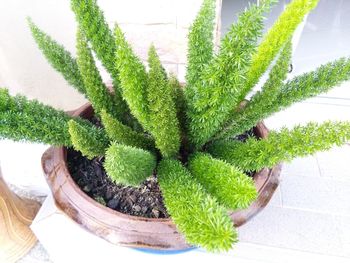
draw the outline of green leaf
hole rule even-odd
[[[106,111],[102,110],[101,115],[101,120],[108,135],[111,140],[118,143],[145,149],[153,151],[155,150],[154,145],[154,140],[145,134],[141,134],[133,130],[129,127],[123,124],[106,112]]]
[[[302,157],[313,154],[319,151],[323,151],[328,150],[335,145],[339,146],[350,140],[350,122],[335,122],[327,121],[322,124],[310,123],[304,126],[297,126],[290,130],[284,128],[277,132],[270,132],[268,138],[260,140],[253,137],[249,138],[246,142],[236,141],[227,141],[223,140],[215,142],[208,149],[212,155],[240,168],[245,171],[257,171],[265,167],[272,167],[282,161],[290,161],[297,157]]]
[[[123,116],[123,112],[116,108],[116,104],[113,97],[103,82],[95,63],[93,56],[89,47],[86,39],[82,31],[78,27],[77,34],[77,60],[78,64],[86,89],[86,94],[94,109],[96,114],[101,114],[102,109],[105,109],[108,113],[113,115],[116,118],[121,121]]]
[[[72,144],[75,150],[79,151],[85,156],[90,159],[99,156],[103,156],[109,144],[109,141],[105,133],[102,129],[93,126],[89,129],[86,127],[80,124],[74,120],[70,120],[68,123],[68,130],[71,137]]]
[[[72,56],[70,52],[66,50],[63,46],[59,44],[53,39],[48,35],[41,30],[28,18],[28,22],[32,35],[38,46],[44,55],[47,60],[52,66],[56,70],[61,73],[67,82],[75,88],[81,93],[85,95],[86,93],[84,83],[80,74],[76,60]]]
[[[221,204],[227,208],[234,210],[247,208],[257,197],[257,192],[252,178],[247,176],[239,169],[221,160],[215,159],[204,153],[197,153],[189,160],[189,170],[192,174],[204,188],[207,192],[216,198],[219,202]]]
[[[97,4],[96,0],[71,0],[71,7],[74,13],[79,26],[90,43],[97,57],[110,74],[113,80],[114,94],[117,111],[124,113],[121,115],[125,116],[124,124],[127,124],[130,114],[128,107],[122,97],[122,92],[119,81],[119,74],[118,70],[115,66],[115,53],[117,48],[114,36],[107,23],[103,13]]]
[[[264,37],[253,58],[252,65],[247,75],[248,81],[246,87],[246,91],[241,98],[243,99],[245,96],[258,81],[267,69],[275,57],[288,40],[291,38],[298,25],[302,22],[305,16],[318,5],[319,0],[293,0],[290,4],[289,3],[272,27]]]
[[[70,117],[64,112],[43,104],[35,100],[29,100],[21,95],[14,96],[10,96],[7,89],[0,88],[0,139],[5,138],[11,139],[17,141],[23,141],[40,142],[57,146],[72,146],[72,144],[68,130],[68,120],[74,120],[90,132],[94,130],[94,126],[89,122],[77,117]]]
[[[189,107],[188,113],[189,119],[189,135],[190,139],[198,148],[204,144],[221,128],[240,101],[240,97],[246,81],[246,75],[251,64],[251,57],[257,45],[257,41],[261,34],[263,27],[263,15],[270,7],[273,1],[266,0],[260,6],[253,5],[239,16],[237,23],[233,25],[222,41],[219,53],[209,64],[203,71],[201,78],[193,87],[193,91],[189,90],[190,94],[185,91]],[[191,93],[195,94],[193,97]]]
[[[193,84],[199,79],[204,68],[213,57],[213,44],[214,22],[215,16],[216,0],[204,0],[200,9],[200,10],[189,31],[188,38],[188,51],[187,58],[188,64],[186,77],[187,89],[191,89]]]
[[[291,61],[292,45],[291,40],[289,40],[281,52],[277,61],[270,72],[269,77],[265,84],[263,85],[262,90],[257,92],[247,104],[241,109],[234,112],[230,118],[230,120],[225,126],[215,137],[215,139],[222,139],[231,138],[245,132],[257,124],[271,109],[271,105],[278,104],[277,97],[280,92],[288,73]]]
[[[119,71],[119,75],[121,83],[122,93],[124,98],[128,104],[132,113],[146,130],[149,130],[149,111],[147,97],[147,87],[148,83],[147,74],[144,66],[138,57],[134,53],[132,49],[125,39],[124,35],[118,25],[116,25],[115,30],[115,36],[117,48],[115,55],[116,61],[116,66]]]
[[[173,94],[174,92],[168,82],[164,75],[164,71],[153,44],[149,51],[149,56],[148,61],[149,65],[148,90],[147,89],[150,118],[150,124],[151,128],[150,131],[155,139],[156,146],[161,152],[164,157],[173,157],[177,155],[180,147],[180,135],[179,124],[176,113],[176,108],[173,99]]]
[[[219,205],[215,198],[211,197],[191,175],[187,169],[178,161],[174,160],[166,159],[161,161],[158,168],[158,179],[166,207],[177,227],[185,236],[187,242],[194,245],[199,245],[209,251],[228,251],[237,240],[237,234],[234,228],[233,223],[227,213],[226,209]]]
[[[104,164],[106,170],[108,175],[114,182],[126,185],[139,186],[147,177],[151,176],[156,165],[156,161],[155,157],[149,152],[142,149],[124,145],[113,143],[108,149],[106,153],[106,158]]]

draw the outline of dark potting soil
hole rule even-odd
[[[158,185],[156,176],[152,176],[144,182],[138,187],[125,186],[113,183],[107,175],[103,167],[104,157],[98,157],[90,160],[83,156],[78,152],[72,149],[68,149],[67,154],[67,159],[68,167],[73,179],[86,194],[100,203],[112,209],[126,214],[150,218],[168,218],[169,216],[164,205],[161,193]]]

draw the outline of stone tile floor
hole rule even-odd
[[[291,164],[285,164],[281,174],[281,183],[268,206],[248,224],[242,226],[239,230],[241,241],[266,246],[330,255],[350,258],[350,169],[345,170],[344,166],[348,165],[347,157],[350,157],[350,145],[342,147],[307,158],[296,159]],[[319,159],[327,157],[328,162],[322,162],[322,170],[319,164]],[[338,174],[346,172],[349,178]],[[337,168],[341,162],[342,166]]]

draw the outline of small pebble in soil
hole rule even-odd
[[[157,209],[152,209],[152,213],[156,219],[157,218],[158,218],[160,213]]]
[[[141,211],[141,207],[139,205],[135,205],[137,206],[134,206],[134,211],[136,212],[140,212]]]
[[[113,209],[117,209],[117,208],[119,204],[119,199],[114,198],[112,199],[109,201],[108,201],[107,205],[108,207]]]

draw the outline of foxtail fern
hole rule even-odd
[[[31,19],[28,19],[28,22],[32,35],[38,46],[43,53],[45,57],[55,70],[59,71],[67,82],[75,88],[81,93],[84,94],[86,93],[84,83],[79,70],[76,60],[72,56],[70,52],[66,50],[63,46],[59,44],[47,34],[41,30],[33,23]]]
[[[233,227],[233,223],[227,214],[225,209],[219,205],[216,199],[209,195],[197,181],[192,177],[190,173],[179,161],[167,159],[163,159],[158,167],[158,178],[159,182],[167,209],[178,228],[181,232],[185,233],[186,240],[190,243],[196,245],[200,245],[209,251],[226,250],[230,249],[232,245],[237,239],[237,235]]]
[[[148,60],[149,66],[148,94],[148,101],[150,117],[151,132],[155,139],[156,146],[161,152],[164,157],[174,157],[178,153],[180,146],[180,136],[179,123],[176,114],[175,104],[173,100],[173,94],[174,92],[168,82],[163,73],[163,69],[161,63],[153,45],[150,47]]]
[[[198,181],[208,193],[217,198],[218,201],[224,206],[230,209],[243,209],[248,207],[257,197],[257,192],[253,180],[245,174],[239,169],[234,166],[230,165],[224,161],[212,158],[208,154],[196,153],[190,160],[189,165],[189,169],[191,173]]]
[[[89,47],[86,39],[82,31],[78,27],[77,36],[77,60],[79,68],[86,90],[86,94],[94,109],[97,114],[101,113],[102,109],[105,109],[108,113],[112,115],[119,120],[122,120],[122,116],[123,112],[118,112],[118,108],[115,105],[114,97],[111,94],[103,82],[95,63],[93,56]]]
[[[115,66],[115,60],[116,44],[114,35],[107,23],[103,13],[97,4],[95,0],[71,0],[71,7],[74,13],[80,28],[83,32],[87,39],[91,44],[93,50],[95,51],[96,55],[103,65],[112,76],[116,108],[118,112],[122,114],[125,124],[129,123],[130,125],[134,122],[129,114],[129,110],[121,94],[119,75],[118,69]]]
[[[209,151],[213,156],[221,159],[246,171],[256,171],[266,167],[271,167],[282,161],[290,161],[296,157],[301,157],[314,154],[318,151],[325,151],[336,145],[339,146],[350,140],[350,122],[333,122],[329,121],[322,124],[310,123],[305,126],[297,126],[290,130],[284,128],[277,132],[271,132],[267,139],[259,140],[253,137],[249,138],[246,142],[236,141],[235,140],[229,141],[224,140],[215,142],[209,147]]]
[[[117,48],[115,55],[116,66],[119,71],[119,77],[121,82],[122,92],[124,98],[128,104],[132,113],[146,130],[149,130],[150,125],[149,120],[149,110],[147,96],[147,92],[148,78],[146,70],[144,66],[140,60],[133,52],[131,46],[127,42],[125,38],[123,33],[117,24],[115,27],[115,37]]]
[[[85,156],[90,159],[95,157],[104,155],[107,148],[109,144],[109,141],[104,131],[105,130],[100,129],[94,126],[93,129],[88,129],[84,126],[73,120],[68,121],[68,129],[73,147],[78,151],[79,151]]]
[[[244,97],[257,82],[262,75],[267,69],[275,57],[284,45],[291,37],[299,24],[303,21],[304,17],[314,8],[318,5],[319,0],[294,0],[286,6],[286,9],[282,13],[277,20],[264,37],[256,52],[253,57],[252,65],[247,75],[248,81],[246,85],[245,91],[242,95],[241,99],[244,99]]]
[[[269,77],[265,84],[263,85],[262,90],[256,93],[243,109],[239,109],[232,114],[230,122],[214,137],[216,138],[228,138],[233,137],[242,133],[255,125],[266,116],[264,116],[272,106],[272,105],[277,104],[276,98],[282,87],[287,76],[291,60],[292,44],[290,39],[286,44],[279,56],[278,60],[270,72]]]
[[[263,15],[269,8],[273,1],[265,0],[260,6],[253,5],[239,16],[237,23],[233,25],[222,41],[219,53],[208,66],[204,69],[200,79],[193,88],[194,96],[187,94],[189,108],[188,112],[189,120],[189,135],[191,140],[198,148],[209,140],[227,120],[234,106],[239,103],[238,99],[242,89],[246,81],[246,75],[251,63],[251,57],[256,47],[258,39],[263,28]]]
[[[199,79],[203,70],[208,63],[213,57],[213,52],[214,24],[216,4],[216,0],[204,0],[197,16],[190,29],[188,36],[188,52],[187,59],[188,65],[186,77],[186,80],[188,92],[192,89],[192,85],[194,85]]]
[[[106,153],[106,158],[104,166],[109,176],[114,182],[127,185],[137,186],[141,183],[146,179],[151,176],[156,166],[156,158],[149,152],[142,149],[137,148],[120,144],[113,143],[108,149]]]
[[[71,147],[72,143],[68,129],[68,121],[73,120],[83,126],[87,133],[92,134],[95,128],[91,123],[82,119],[76,117],[72,118],[62,111],[57,110],[49,106],[43,104],[35,100],[31,100],[19,95],[11,97],[6,89],[0,88],[0,139],[7,138],[17,141],[26,141],[41,142],[57,146],[61,145]]]
[[[287,80],[288,68],[291,60],[292,36],[298,25],[320,0],[294,0],[290,3],[272,28],[261,39],[264,15],[277,0],[261,0],[258,5],[251,5],[239,17],[222,40],[218,51],[214,50],[213,37],[216,0],[204,0],[199,12],[189,32],[186,84],[180,84],[176,77],[168,74],[161,63],[154,46],[149,49],[148,69],[134,52],[117,24],[112,32],[95,0],[71,0],[71,5],[78,21],[77,50],[77,61],[60,45],[29,21],[30,28],[39,47],[55,69],[62,73],[66,80],[88,98],[94,109],[93,116],[88,116],[92,122],[68,115],[36,101],[30,101],[20,96],[11,97],[5,89],[0,89],[0,139],[27,140],[74,148],[88,158],[102,161],[110,181],[127,186],[138,186],[152,174],[158,182],[165,206],[173,221],[188,243],[213,251],[228,251],[237,240],[237,233],[229,213],[236,209],[247,209],[258,196],[253,179],[246,174],[250,172],[272,167],[279,163],[325,150],[335,145],[341,145],[350,140],[350,122],[326,122],[322,124],[310,123],[306,125],[272,132],[262,140],[249,132],[259,121],[292,104],[327,91],[350,78],[350,58],[342,58],[324,65],[315,70]],[[114,92],[109,92],[102,80],[95,64],[94,53],[113,78]],[[250,102],[244,99],[273,62],[269,75],[260,92],[254,93]]]
[[[131,128],[123,124],[114,118],[104,110],[101,113],[101,119],[109,139],[118,143],[139,148],[151,150],[153,151],[155,146],[154,145],[154,140],[149,136],[139,133],[135,131]]]

